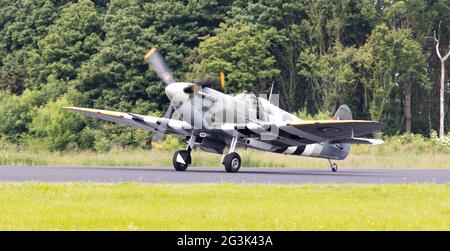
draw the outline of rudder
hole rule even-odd
[[[332,119],[335,120],[351,120],[353,119],[351,110],[350,109],[347,105],[344,104],[339,107]]]

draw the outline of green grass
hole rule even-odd
[[[248,185],[224,184],[200,184],[180,185],[127,183],[117,184],[87,184],[71,183],[63,184],[29,183],[0,183],[0,229],[7,230],[51,229],[126,230],[310,230],[450,230],[450,185],[421,184],[403,185]]]
[[[181,149],[185,147],[176,137],[168,137],[163,145],[166,150],[147,150],[140,148],[122,148],[117,146],[106,152],[97,152],[90,150],[79,151],[75,150],[70,151],[54,152],[46,150],[40,145],[36,143],[31,145],[17,145],[10,142],[0,136],[0,165],[26,165],[61,166],[172,166],[172,156],[175,149]],[[429,138],[416,134],[407,134],[388,137],[384,138],[385,144],[374,147],[363,145],[353,145],[349,157],[343,161],[339,161],[339,166],[343,168],[450,168],[450,134],[442,141],[438,139],[435,132]],[[243,161],[243,167],[328,167],[328,161],[321,159],[286,155],[252,150],[238,149]],[[193,152],[193,166],[221,167],[221,155],[207,153],[199,150]]]
[[[0,165],[26,165],[59,166],[171,166],[172,157],[173,151],[166,151],[135,149],[127,149],[117,148],[105,153],[101,153],[90,151],[56,152],[42,151],[35,151],[16,149],[0,149]],[[346,160],[338,162],[339,167],[346,168],[450,168],[450,154],[444,153],[435,153],[429,152],[419,153],[401,150],[390,152],[379,152],[374,148],[365,148],[362,146],[355,147]],[[239,149],[243,162],[243,166],[252,167],[327,167],[329,163],[325,160],[305,157],[293,156],[264,152],[253,150],[245,150]],[[206,153],[200,150],[193,152],[193,166],[198,166],[221,167],[220,163],[221,155]]]

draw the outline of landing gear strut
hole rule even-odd
[[[333,162],[332,163],[330,159],[328,159],[332,172],[337,172],[338,168],[337,164]]]
[[[195,140],[195,136],[191,136],[187,147],[186,150],[180,150],[175,152],[173,156],[173,166],[176,171],[185,171],[191,163],[192,159],[191,158],[191,152],[194,146]]]
[[[231,142],[230,147],[229,153],[224,156],[223,155],[222,164],[224,165],[226,172],[235,173],[239,171],[241,164],[241,159],[239,154],[235,152],[235,148],[237,143],[237,137],[234,137]]]

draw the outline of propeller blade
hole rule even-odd
[[[163,58],[156,48],[153,48],[149,51],[148,51],[144,57],[145,61],[149,63],[157,74],[164,82],[167,86],[168,85],[175,82],[175,80],[170,69],[167,66]]]
[[[219,78],[215,77],[210,77],[202,80],[196,83],[196,84],[200,86],[207,87],[215,89],[219,89],[224,90],[225,84],[225,75],[223,71],[221,71],[220,74]],[[184,91],[187,92],[187,89]]]
[[[166,111],[165,116],[164,114],[164,118],[169,118],[169,120],[172,116],[175,110],[173,106],[172,107],[171,103]]]
[[[165,132],[167,128],[167,124],[163,124],[161,125],[162,129],[161,129],[157,132],[155,132],[152,141],[152,146],[157,149],[161,149],[162,147],[162,146],[161,142],[165,140],[166,136]],[[173,106],[170,104],[163,117],[164,118],[172,119],[171,118],[175,110]]]
[[[152,148],[154,148],[160,150],[164,147],[163,146],[161,143],[158,143],[162,141],[158,141],[156,140],[158,139],[154,138],[151,143]],[[154,136],[158,135],[160,134],[157,134]]]
[[[166,136],[165,134],[161,132],[156,132],[158,133],[155,133],[152,141],[156,143],[155,145],[161,145],[161,142],[165,140]]]

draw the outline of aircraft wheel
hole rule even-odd
[[[333,172],[337,172],[338,168],[337,164],[336,163],[332,163],[331,166],[332,173]]]
[[[190,153],[186,150],[178,150],[180,151],[176,151],[173,156],[173,165],[176,171],[185,171],[191,163],[191,157]]]
[[[241,159],[238,153],[234,152],[231,153],[224,156],[223,162],[226,172],[235,173],[239,171],[241,164]]]

